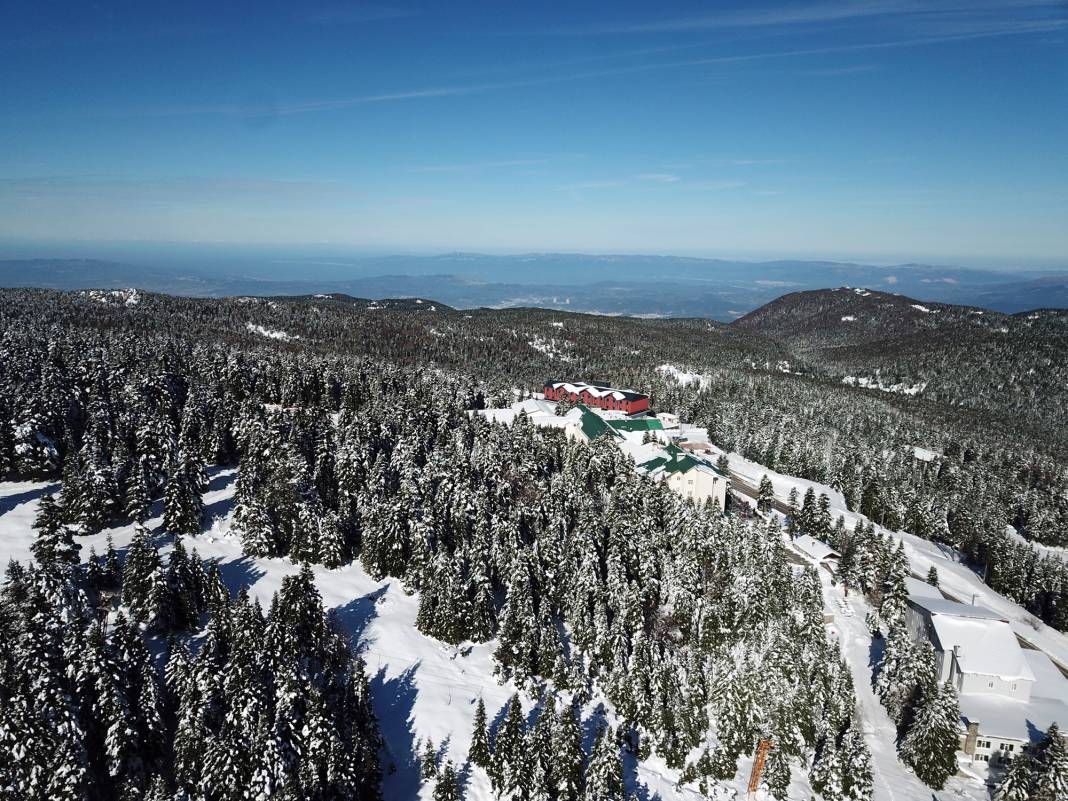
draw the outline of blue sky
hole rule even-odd
[[[0,239],[11,241],[178,241],[271,244],[319,243],[365,250],[579,251],[897,259],[1068,261],[1068,9],[1062,0],[901,0],[728,3],[571,2],[311,3],[4,2],[0,30]]]

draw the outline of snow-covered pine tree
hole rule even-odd
[[[433,801],[461,801],[461,796],[458,777],[451,760],[447,760],[441,771],[434,788],[432,797]]]
[[[623,801],[624,794],[622,761],[615,731],[606,725],[601,725],[594,744],[585,780],[585,801]]]
[[[483,699],[479,696],[474,716],[472,740],[468,753],[468,757],[473,764],[485,769],[490,766],[490,756],[486,710]]]
[[[1066,748],[1065,739],[1057,723],[1052,723],[1039,746],[1036,758],[1037,765],[1031,790],[1031,801],[1060,801],[1068,797],[1068,748]]]
[[[960,711],[955,688],[947,682],[943,685],[929,683],[923,689],[912,721],[901,744],[900,751],[901,758],[913,768],[919,778],[934,789],[941,789],[949,777],[957,772],[956,754],[959,744]]]
[[[1031,788],[1034,781],[1033,771],[1035,766],[1032,758],[1026,754],[1021,754],[1013,759],[1006,770],[993,796],[994,801],[1031,801]]]
[[[39,501],[38,512],[33,524],[37,536],[31,546],[31,550],[38,565],[45,569],[68,568],[79,561],[78,554],[81,546],[74,542],[72,532],[63,522],[63,515],[55,495],[45,494]]]

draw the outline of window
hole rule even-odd
[[[977,747],[982,748],[987,748],[987,749],[991,747],[991,742],[988,740],[977,740]]]
[[[1010,752],[1014,751],[1014,745],[1010,743],[1001,743],[999,747],[1001,751],[1005,751]]]
[[[988,683],[988,688],[992,688],[994,687],[994,683],[991,681],[989,682]]]
[[[1016,691],[1017,689],[1017,685],[1018,684],[1014,683],[1012,685],[1012,691]]]

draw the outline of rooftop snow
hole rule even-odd
[[[839,558],[839,553],[825,543],[809,535],[805,534],[798,537],[792,543],[794,547],[803,553],[819,562],[821,562],[829,558]]]
[[[960,698],[961,717],[965,723],[978,722],[981,735],[1025,742],[1038,742],[1052,723],[1068,720],[1068,704],[1058,698],[1032,696],[1029,702],[993,695],[964,694]]]
[[[911,604],[934,615],[985,620],[1003,621],[1004,617],[998,613],[985,607],[961,603],[945,599],[940,596],[929,598],[918,597],[909,599]]]
[[[926,582],[911,576],[906,576],[905,581],[907,590],[909,597],[919,599],[935,599],[940,600],[944,598],[939,590]]]
[[[1008,623],[997,620],[966,618],[937,614],[930,619],[942,650],[948,652],[957,648],[956,659],[962,672],[997,677],[1007,681],[1018,679],[1032,681],[1035,677]]]

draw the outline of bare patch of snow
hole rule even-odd
[[[851,376],[846,376],[842,378],[842,384],[886,392],[914,396],[918,395],[926,389],[927,382],[920,382],[911,385],[902,382],[893,384],[885,384],[876,376],[875,378]]]
[[[248,321],[247,329],[252,333],[268,338],[286,342],[293,341],[300,339],[299,335],[292,334],[279,330],[272,330],[260,325]]]

